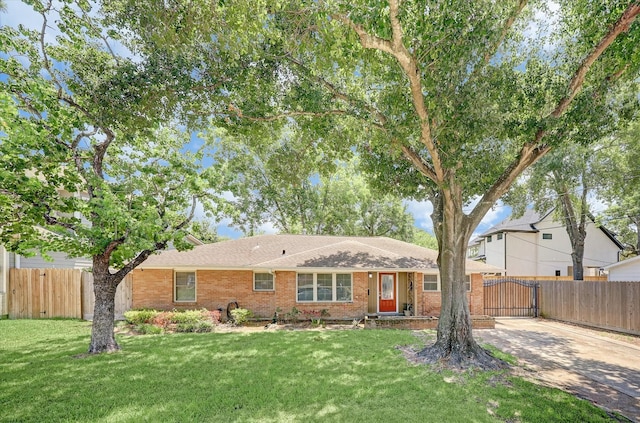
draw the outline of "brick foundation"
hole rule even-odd
[[[421,330],[424,329],[436,329],[438,324],[438,317],[422,317],[382,316],[382,317],[367,319],[365,321],[365,328],[373,329],[374,328],[403,329]],[[472,316],[472,325],[473,329],[491,329],[495,328],[495,319],[490,316]]]

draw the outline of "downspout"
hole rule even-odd
[[[505,272],[505,276],[507,276],[507,232],[504,232],[503,238],[504,242],[504,261],[503,261]]]

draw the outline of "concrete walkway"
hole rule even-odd
[[[474,331],[474,335],[480,343],[489,343],[517,357],[526,371],[532,372],[531,376],[545,384],[566,390],[590,401],[605,409],[615,411],[636,422],[640,422],[640,346],[603,336],[591,330],[547,320],[520,318],[497,318],[495,329],[481,330]]]

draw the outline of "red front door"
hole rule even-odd
[[[378,288],[379,298],[379,312],[397,312],[396,287],[396,273],[379,273],[379,284]]]

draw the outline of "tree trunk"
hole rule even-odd
[[[580,281],[584,280],[584,269],[583,265],[584,249],[584,237],[576,243],[573,247],[572,259],[573,267],[573,278]]]
[[[91,342],[89,349],[89,353],[101,353],[118,351],[120,348],[115,339],[114,332],[114,323],[115,295],[117,287],[120,281],[115,282],[112,277],[107,266],[102,263],[96,267],[97,260],[94,257],[94,267],[93,271],[94,281],[94,291],[95,301],[92,328]]]
[[[428,362],[434,363],[446,362],[447,366],[460,368],[473,367],[479,367],[485,369],[493,369],[505,367],[505,363],[493,357],[490,353],[479,346],[473,337],[471,319],[467,296],[465,280],[466,262],[466,249],[472,230],[466,224],[461,202],[448,201],[441,196],[434,203],[434,212],[432,216],[439,247],[438,265],[440,273],[442,302],[437,331],[437,339],[434,345],[428,346],[418,354]]]

